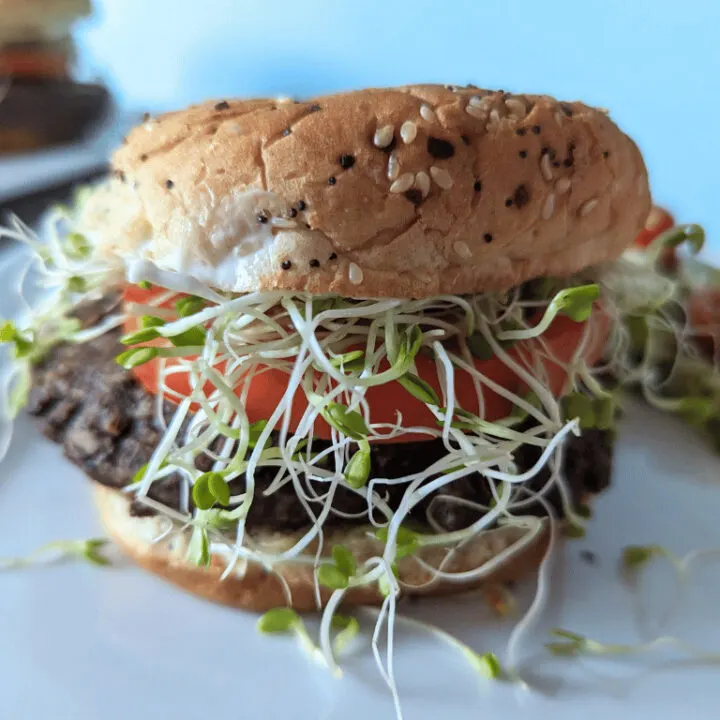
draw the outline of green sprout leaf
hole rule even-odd
[[[331,623],[331,627],[338,632],[333,644],[333,650],[339,656],[347,646],[358,634],[360,630],[360,626],[358,621],[355,617],[342,615],[337,612],[332,618]]]
[[[417,533],[401,525],[398,529],[396,540],[396,558],[399,559],[413,554],[419,546],[419,537]],[[388,527],[382,527],[375,531],[375,537],[382,542],[387,543],[388,535]]]
[[[278,607],[268,611],[260,617],[257,623],[257,629],[263,633],[286,633],[294,631],[298,624],[302,622],[299,616],[293,609],[286,607]]]
[[[82,554],[85,559],[92,564],[100,566],[107,566],[111,564],[110,560],[99,551],[106,546],[110,542],[106,539],[90,539],[85,542]]]
[[[209,540],[206,528],[194,525],[188,547],[187,553],[188,561],[195,565],[202,567],[206,567],[210,565],[211,560],[211,556],[209,548]]]
[[[348,485],[354,489],[358,489],[365,486],[369,477],[371,466],[371,455],[369,450],[360,450],[355,452],[349,461],[343,474]]]
[[[151,328],[145,328],[125,335],[120,338],[120,342],[125,345],[134,345],[156,339],[161,336],[155,328],[149,327]]]
[[[175,304],[175,309],[179,317],[183,318],[188,317],[197,313],[204,309],[206,305],[206,301],[199,297],[190,295],[179,300]]]
[[[566,421],[578,418],[581,429],[586,429],[594,427],[596,423],[595,407],[592,399],[588,396],[579,392],[574,392],[567,395],[563,398],[561,403]]]
[[[66,237],[66,252],[71,258],[79,260],[88,258],[91,252],[91,245],[86,236],[77,232],[70,232]]]
[[[349,410],[347,406],[339,403],[330,403],[320,412],[326,421],[330,425],[343,434],[355,440],[363,439],[370,433],[361,414],[355,411]]]
[[[175,347],[182,347],[201,346],[205,344],[207,332],[205,328],[198,325],[176,335],[170,336],[167,338]]]
[[[261,434],[266,427],[268,422],[267,420],[260,420],[253,423],[249,426],[249,435],[248,448],[254,448],[259,440]]]
[[[141,281],[137,283],[138,287],[139,287],[144,290],[152,290],[152,284],[148,281]]]
[[[160,327],[166,325],[165,320],[159,317],[150,315],[143,315],[140,319],[140,327],[144,329],[149,328]]]
[[[482,675],[488,679],[498,679],[504,676],[501,664],[495,653],[487,652],[478,656],[478,669]]]
[[[5,320],[0,327],[0,343],[7,343],[14,342],[17,332],[16,326],[11,320]]]
[[[77,276],[71,276],[67,282],[67,287],[71,292],[78,293],[82,293],[87,291],[87,282],[84,278]]]
[[[334,367],[340,368],[341,367],[346,370],[358,367],[357,360],[363,360],[365,355],[364,351],[360,350],[354,350],[335,357],[330,359],[330,364]],[[363,368],[363,363],[359,363],[359,367]]]
[[[417,399],[426,404],[440,406],[440,400],[434,388],[427,382],[413,373],[407,372],[406,374],[397,379],[398,383]]]
[[[693,254],[698,254],[704,245],[705,239],[705,234],[704,230],[700,225],[694,224],[689,224],[672,228],[663,233],[653,241],[649,250],[653,253],[659,254],[663,248],[670,248],[677,247],[685,243],[690,245]]]
[[[228,507],[230,501],[230,488],[227,482],[221,473],[217,472],[211,472],[207,474],[208,476],[208,488],[210,492],[215,498],[220,505]]]
[[[109,558],[102,554],[101,550],[110,543],[106,538],[92,538],[84,540],[68,540],[54,541],[42,546],[27,556],[18,558],[0,558],[0,569],[15,569],[67,559],[73,559],[84,560],[96,566],[108,566],[112,564]]]
[[[494,352],[490,344],[484,336],[479,332],[475,332],[467,338],[467,344],[469,349],[473,356],[483,361],[488,361],[494,356]]]
[[[354,557],[348,548],[343,545],[334,545],[332,549],[332,557],[335,564],[338,569],[346,578],[350,578],[354,576],[357,570],[357,565]]]
[[[576,322],[583,322],[588,319],[592,311],[593,303],[600,297],[600,288],[596,283],[567,289],[560,292],[556,295],[551,304],[557,303],[561,312]]]
[[[154,347],[141,347],[134,348],[119,354],[115,359],[117,363],[126,369],[131,369],[151,361],[158,356],[159,349]]]
[[[580,539],[585,537],[586,531],[584,527],[569,522],[565,524],[563,530],[563,534],[567,537],[571,539]]]
[[[633,583],[638,577],[643,568],[647,566],[649,562],[658,557],[663,557],[667,558],[672,562],[674,558],[668,550],[658,545],[649,545],[645,546],[635,545],[625,546],[620,559],[620,574],[628,582]]]
[[[601,430],[607,430],[614,426],[615,404],[613,397],[608,395],[596,399],[594,403],[595,427]]]
[[[344,589],[348,587],[349,578],[336,565],[329,563],[324,563],[319,566],[317,570],[318,583],[333,590]]]
[[[143,480],[148,468],[149,464],[145,463],[135,472],[132,479],[130,484],[140,483]],[[158,467],[158,471],[168,466],[168,462],[165,460],[163,460]]]
[[[209,472],[201,475],[195,480],[192,489],[192,495],[193,501],[196,507],[201,510],[208,510],[213,507],[216,501],[222,505],[227,506],[230,500],[230,489],[228,484],[223,475],[218,472]]]

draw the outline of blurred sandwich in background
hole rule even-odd
[[[92,13],[91,0],[0,0],[0,153],[20,152],[77,140],[99,123],[106,113],[109,103],[109,92],[101,85],[75,82],[72,77],[74,50],[71,29],[75,21]]]

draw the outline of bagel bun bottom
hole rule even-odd
[[[248,563],[244,573],[234,571],[224,579],[220,579],[227,565],[227,558],[213,554],[210,566],[201,568],[189,563],[185,556],[191,531],[179,529],[156,541],[167,529],[169,520],[160,516],[134,517],[129,514],[130,500],[118,491],[93,483],[94,499],[106,531],[123,553],[140,566],[188,592],[220,604],[257,612],[288,605],[301,612],[317,611],[312,563],[285,563],[276,565],[270,573],[257,563]],[[398,566],[403,595],[451,595],[490,584],[512,582],[528,575],[538,568],[546,551],[549,537],[548,527],[546,522],[529,543],[518,543],[529,531],[523,528],[504,526],[478,536],[455,552],[442,570],[455,573],[471,570],[491,560],[517,542],[518,549],[484,577],[461,583],[432,579],[432,574],[414,559],[417,555],[434,567],[438,567],[449,549],[443,546],[423,547],[412,556],[399,559]],[[382,551],[382,544],[369,533],[366,526],[325,532],[324,553],[329,554],[334,544],[342,544],[349,548],[359,564]],[[267,532],[251,536],[258,550],[279,553],[291,547],[301,534]],[[379,605],[383,599],[375,584],[349,590],[343,599],[344,606]],[[323,587],[321,591],[322,604],[326,604],[332,592]],[[313,558],[316,546],[311,545],[306,552]]]

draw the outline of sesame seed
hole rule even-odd
[[[222,126],[231,134],[239,135],[243,133],[242,127],[239,123],[235,122],[230,123],[226,123]]]
[[[361,268],[355,263],[351,262],[348,269],[348,274],[350,282],[356,285],[362,283],[363,279],[363,272]]]
[[[339,158],[339,162],[340,166],[344,169],[349,169],[354,165],[355,161],[355,157],[351,154],[342,154]]]
[[[165,187],[169,190],[173,188],[174,187],[174,183],[172,180],[168,179],[165,183]]]
[[[492,103],[492,97],[490,96],[481,97],[477,95],[474,95],[469,98],[469,104],[473,106],[482,108],[486,107]]]
[[[587,201],[580,207],[579,214],[583,217],[587,216],[599,203],[599,201],[596,197]]]
[[[493,108],[490,112],[490,122],[491,124],[495,124],[499,123],[500,119],[500,115],[499,111],[495,108]]]
[[[283,228],[287,229],[296,227],[297,223],[293,221],[286,218],[278,217],[273,217],[271,222],[272,222],[273,227]]]
[[[551,166],[550,158],[549,154],[543,154],[541,158],[540,165],[542,175],[544,179],[548,182],[552,182],[553,176]]]
[[[455,150],[454,145],[448,141],[431,136],[427,139],[427,150],[431,156],[437,159],[448,159],[454,156]]]
[[[309,262],[310,267],[315,268],[319,267],[320,265],[320,263],[318,259],[312,258]]]
[[[478,180],[476,181],[475,181],[473,186],[475,192],[481,192],[482,188],[482,182]]]
[[[399,175],[400,167],[399,161],[395,153],[393,152],[389,154],[388,162],[388,166],[387,173],[388,179],[392,181],[397,179]]]
[[[527,154],[528,154],[526,150],[520,150],[518,154],[520,158],[524,158],[523,159],[527,158]]]
[[[293,207],[291,207],[289,211],[289,215],[292,219],[293,218],[297,216],[297,210]]]
[[[415,123],[411,121],[407,121],[402,124],[400,130],[400,134],[402,139],[405,144],[409,144],[413,142],[416,137],[417,133],[417,127]]]
[[[554,212],[555,204],[555,198],[554,194],[550,194],[546,199],[543,205],[542,212],[542,218],[546,220],[550,219]]]
[[[430,191],[431,183],[430,178],[426,172],[421,171],[416,174],[414,184],[417,189],[421,192],[423,198],[427,197]]]
[[[513,197],[514,202],[518,209],[524,207],[530,200],[530,193],[526,185],[522,184],[516,187]]]
[[[404,192],[404,197],[408,200],[414,205],[418,205],[423,201],[423,195],[420,189],[412,188]]]
[[[484,119],[485,113],[483,109],[479,107],[472,105],[468,104],[465,109],[466,113],[478,119]]]
[[[268,219],[267,215],[263,213],[259,213],[256,217],[258,223],[263,224],[267,223]]]
[[[461,257],[466,259],[471,257],[472,253],[469,247],[465,242],[461,241],[456,241],[453,245],[454,251]]]
[[[435,113],[433,109],[426,104],[422,104],[420,108],[420,114],[422,118],[428,122],[437,122],[437,118]]]
[[[337,181],[335,177],[334,176],[330,176],[328,180],[328,184],[332,186],[336,184]]]
[[[510,98],[505,100],[505,105],[511,114],[517,118],[521,118],[525,117],[526,113],[526,108],[525,103],[521,100],[517,98]]]
[[[281,264],[281,268],[286,271],[290,269],[292,265],[291,261],[287,260],[283,260]]]
[[[539,135],[541,131],[541,126],[537,125],[533,125],[531,129],[534,134]]]
[[[337,254],[334,252],[333,252],[328,256],[329,261],[333,261],[337,259]]]
[[[297,207],[298,211],[303,211],[307,208],[305,201],[301,200],[300,199],[297,203]]]
[[[216,104],[215,103],[214,110],[219,111],[227,110],[231,107],[227,101],[221,101]]]
[[[378,148],[385,148],[389,146],[393,139],[394,133],[394,129],[392,125],[386,125],[376,131],[373,138],[373,144]]]
[[[392,183],[389,189],[390,193],[402,193],[411,188],[413,184],[414,180],[414,175],[411,173],[405,173]]]
[[[483,237],[485,243],[491,243],[493,240],[493,235],[489,233],[485,233]]]
[[[558,194],[563,194],[570,189],[571,182],[569,178],[560,178],[556,184],[555,189]]]
[[[443,189],[450,189],[453,185],[453,181],[449,173],[445,170],[436,166],[430,166],[430,175],[437,185]]]

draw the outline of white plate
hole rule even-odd
[[[390,696],[373,662],[367,634],[342,662],[346,674],[339,681],[307,659],[293,639],[260,636],[255,630],[255,617],[195,599],[128,565],[107,570],[70,563],[2,573],[0,582],[0,718],[11,720],[193,720],[201,718],[368,720],[395,717]],[[555,659],[543,650],[549,627],[562,626],[607,642],[636,642],[640,636],[633,609],[637,600],[617,579],[617,558],[626,544],[661,544],[678,553],[717,546],[720,511],[720,462],[681,425],[633,405],[622,425],[612,489],[598,499],[587,538],[568,542],[559,555],[550,605],[522,646],[523,671],[537,689],[528,691],[478,678],[461,656],[427,633],[397,626],[395,668],[405,719],[507,717],[540,720],[655,718],[717,718],[720,695],[719,667],[678,660],[673,654],[657,653],[640,658]],[[0,555],[22,555],[50,540],[97,536],[101,531],[90,503],[88,481],[63,457],[59,448],[41,437],[28,417],[20,417],[10,453],[0,468]],[[495,650],[501,657],[514,620],[495,620],[477,593],[462,598],[403,606],[405,611],[447,629],[480,651]],[[700,565],[691,578],[679,616],[665,630],[720,653],[720,560]],[[668,568],[660,561],[651,567],[648,613],[656,617],[671,595]],[[598,555],[594,566],[581,559],[583,549]],[[0,297],[0,314],[8,313],[11,297]],[[530,581],[519,590],[525,601],[533,594]]]

